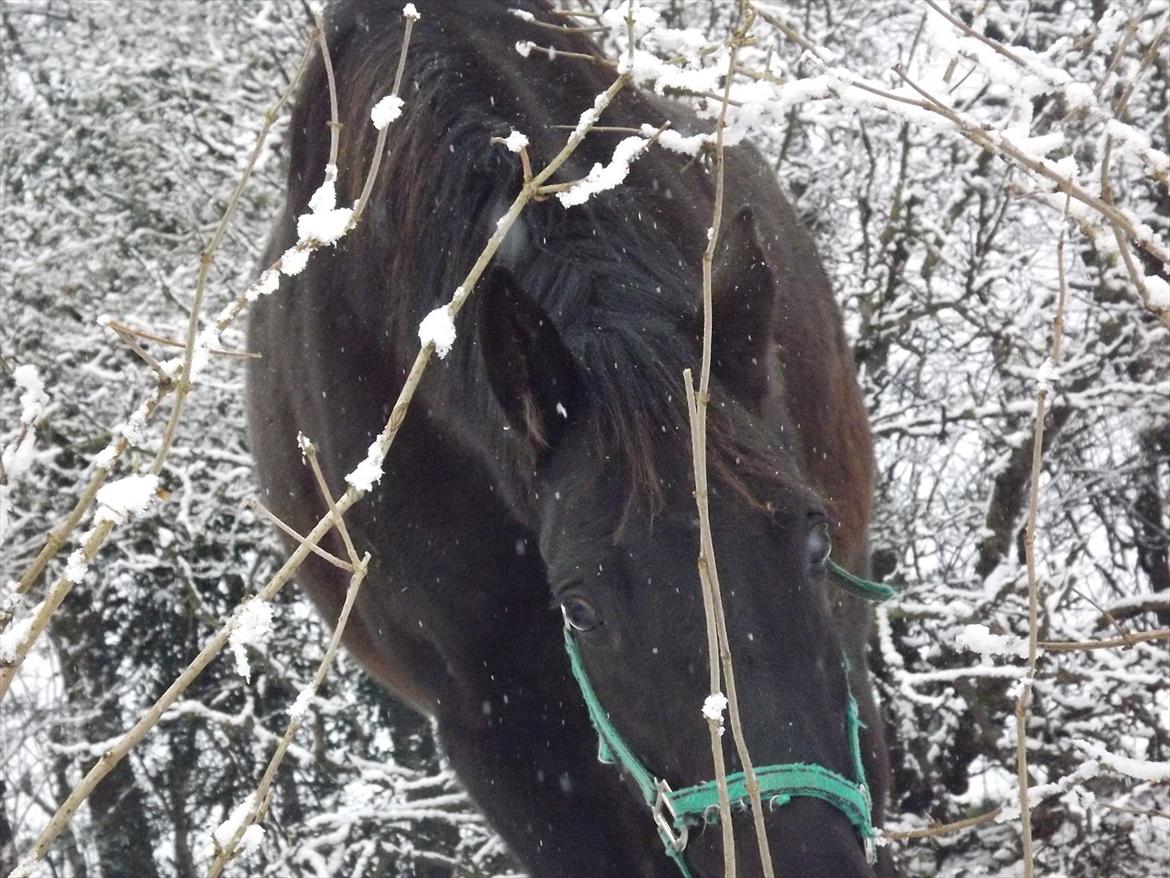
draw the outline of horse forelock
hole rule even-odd
[[[651,149],[634,167],[632,184],[568,210],[554,201],[530,205],[496,259],[512,268],[527,294],[547,313],[575,359],[591,416],[581,423],[598,453],[624,461],[630,497],[655,507],[663,498],[663,473],[690,459],[691,442],[682,370],[699,371],[701,294],[698,268],[711,208],[701,170],[693,167],[690,184],[679,179],[684,161]],[[409,53],[403,89],[405,112],[394,128],[365,221],[340,247],[346,277],[333,279],[374,335],[393,339],[396,351],[413,351],[419,319],[451,296],[523,183],[519,157],[490,141],[516,128],[530,136],[534,161],[550,158],[568,134],[554,125],[571,122],[612,79],[612,74],[585,66],[571,72],[581,104],[552,112],[518,69],[507,27],[520,28],[515,17],[504,15],[495,31],[431,25],[425,11]],[[400,49],[401,19],[362,3],[351,3],[331,20],[331,35],[343,126],[339,189],[355,200],[376,139],[368,109],[390,88]],[[708,418],[708,451],[713,479],[754,505],[764,506],[772,485],[799,485],[799,463],[791,441],[765,428],[732,387],[724,387],[716,369]],[[328,102],[322,65],[316,61],[307,80],[295,124],[310,130],[292,160],[290,204],[304,205],[321,179],[327,138]],[[478,349],[464,341],[448,361],[461,377],[454,392],[469,398],[455,403],[477,427],[502,421],[503,412],[493,404]],[[621,134],[592,133],[563,176],[568,179],[607,159]],[[632,92],[618,97],[610,111],[616,124],[654,112],[644,97]],[[532,476],[531,460],[510,468],[522,482]],[[585,38],[557,35],[578,51],[591,45]],[[460,318],[460,331],[474,331],[469,308]],[[665,196],[650,189],[647,180],[678,190]]]

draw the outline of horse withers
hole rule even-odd
[[[682,372],[701,360],[700,272],[715,192],[710,164],[653,148],[637,161],[624,185],[568,210],[553,199],[528,206],[456,321],[455,348],[426,373],[378,485],[345,517],[356,544],[374,560],[344,636],[348,648],[384,687],[434,720],[440,744],[461,782],[532,876],[715,876],[722,872],[721,832],[703,795],[688,792],[668,808],[643,781],[677,792],[711,781],[714,770],[703,706],[708,693],[706,628],[697,569],[698,533]],[[761,156],[743,144],[727,150],[725,208],[714,270],[714,357],[709,430],[710,510],[745,733],[755,765],[791,779],[766,791],[765,823],[777,876],[872,877],[865,853],[866,820],[822,790],[795,790],[800,771],[857,789],[863,769],[879,822],[889,769],[864,655],[868,610],[826,576],[827,554],[848,570],[864,572],[873,463],[868,428],[838,310],[816,252]],[[564,51],[600,56],[587,35],[541,30],[507,10],[515,6],[548,23],[564,23],[543,1],[414,2],[421,14],[406,61],[403,117],[396,122],[363,224],[255,307],[250,330],[250,431],[266,503],[303,533],[326,511],[296,444],[299,431],[315,440],[327,479],[338,492],[384,422],[418,349],[418,322],[453,293],[523,183],[519,157],[490,141],[520,130],[538,167],[560,150],[569,127],[617,75],[603,65],[517,54],[515,44],[537,38]],[[396,4],[351,0],[333,6],[326,19],[343,124],[338,187],[343,202],[356,200],[375,143],[369,108],[390,90],[401,49],[402,19]],[[295,226],[328,163],[330,110],[325,68],[318,60],[308,73],[292,119],[288,204],[269,248],[272,260],[296,241]],[[687,134],[710,129],[677,105],[627,87],[604,113],[603,126],[625,128],[668,121]],[[335,621],[346,589],[345,574],[311,555],[299,578],[326,618]],[[590,134],[556,179],[571,181],[610,157],[621,134],[600,129]],[[732,818],[741,875],[761,875],[750,814],[740,800]],[[598,731],[611,754],[620,741],[617,769],[598,761]],[[741,768],[727,734],[728,771]]]

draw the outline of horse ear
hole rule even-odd
[[[775,352],[773,339],[776,281],[758,237],[751,206],[744,206],[724,225],[713,271],[713,369],[726,385],[753,407],[758,407],[768,393]]]
[[[485,280],[481,291],[478,318],[479,340],[491,389],[513,427],[519,430],[537,447],[552,447],[567,427],[580,399],[580,383],[575,363],[549,316],[521,287],[509,269],[495,266]]]

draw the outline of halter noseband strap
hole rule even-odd
[[[591,721],[599,737],[598,760],[608,764],[617,763],[633,779],[648,806],[667,855],[674,860],[685,878],[692,876],[683,857],[689,834],[688,818],[705,816],[718,806],[718,782],[711,780],[675,791],[664,780],[657,778],[643,765],[614,726],[595,693],[586,672],[571,628],[566,623],[564,637],[573,675],[583,695]],[[762,799],[768,801],[770,807],[782,806],[797,797],[817,798],[835,807],[846,816],[862,838],[868,862],[874,863],[876,830],[872,822],[872,803],[861,758],[859,732],[862,727],[855,699],[849,694],[846,712],[846,725],[855,781],[816,763],[792,763],[768,765],[755,769]],[[829,568],[840,578],[848,591],[869,600],[882,601],[894,595],[894,590],[888,586],[859,578],[830,561]],[[748,800],[745,773],[739,772],[727,776],[729,798],[734,804]]]

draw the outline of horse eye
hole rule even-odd
[[[576,631],[585,632],[594,629],[600,622],[598,615],[588,603],[581,598],[570,597],[561,604],[561,608],[566,624]]]
[[[829,557],[831,550],[831,541],[827,522],[821,522],[814,526],[809,533],[807,544],[809,563],[815,569],[823,566]]]

